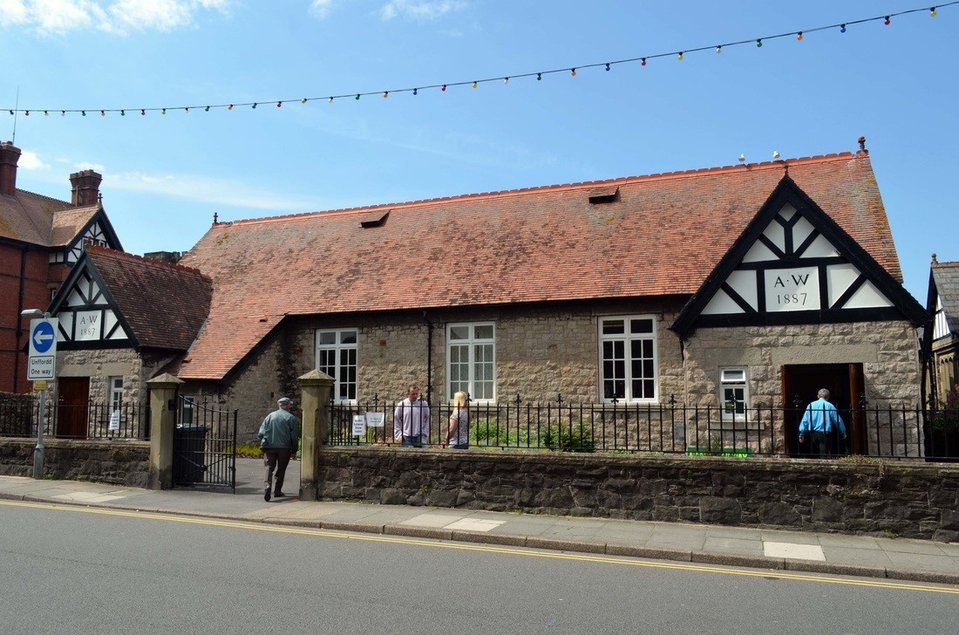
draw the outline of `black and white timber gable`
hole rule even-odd
[[[137,347],[137,343],[102,278],[89,258],[84,252],[53,300],[49,312],[59,319],[58,346],[64,350],[81,349]]]
[[[727,326],[757,326],[864,321],[907,320],[917,327],[926,320],[926,312],[908,292],[788,177],[784,176],[765,204],[684,308],[671,328],[682,336],[696,328]]]
[[[90,244],[106,247],[117,250],[123,249],[110,221],[101,207],[65,249],[51,253],[50,258],[50,263],[60,263],[73,264],[79,261],[83,253],[85,245]]]

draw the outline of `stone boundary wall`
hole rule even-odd
[[[58,480],[90,481],[115,484],[127,487],[147,488],[150,463],[150,441],[119,441],[69,440],[52,438],[44,440],[44,473],[46,477]],[[36,439],[0,438],[0,474],[6,475],[32,477]]]
[[[322,448],[319,453],[317,493],[320,500],[355,500],[379,503],[656,521],[698,523],[776,529],[897,536],[950,542],[959,540],[959,465],[867,459],[849,460],[795,460],[771,458],[742,459],[565,454],[544,452],[460,451],[369,447],[361,448]]]

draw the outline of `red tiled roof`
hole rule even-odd
[[[66,246],[72,243],[100,209],[98,205],[88,206],[57,211],[53,214],[50,246]]]
[[[774,190],[785,171],[824,210],[898,280],[903,279],[880,195],[867,152],[615,179],[215,224],[181,261],[213,278],[214,293],[209,320],[178,375],[185,379],[220,379],[286,316],[549,301],[693,294]],[[615,192],[619,195],[609,202],[589,203],[590,194]],[[361,227],[388,213],[383,226]]]
[[[76,209],[69,203],[18,189],[15,196],[0,195],[0,237],[8,238],[30,244],[45,246],[52,246],[54,216],[57,212]]]
[[[186,351],[194,341],[210,310],[212,287],[210,278],[191,268],[150,259],[87,244],[86,252],[113,297],[120,312],[130,326],[133,335],[141,347]]]

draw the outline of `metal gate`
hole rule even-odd
[[[217,404],[203,403],[191,396],[180,396],[178,401],[177,424],[174,431],[173,470],[173,486],[203,485],[226,486],[236,492],[236,457],[237,411],[218,410]]]

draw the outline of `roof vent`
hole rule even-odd
[[[594,189],[590,191],[588,196],[590,204],[610,203],[619,200],[619,186],[610,186],[610,187]]]
[[[384,226],[388,217],[390,212],[388,211],[377,219],[373,219],[364,221],[361,221],[361,227],[365,229]]]

